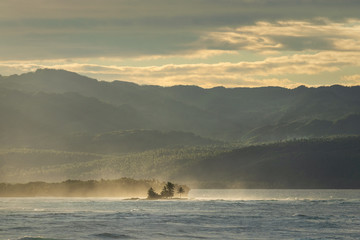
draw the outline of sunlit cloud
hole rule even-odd
[[[80,63],[43,64],[21,63],[16,64],[10,63],[0,63],[0,69],[14,69],[23,72],[34,70],[38,68],[47,68],[64,69],[103,80],[116,80],[128,81],[143,84],[154,84],[163,86],[178,85],[198,85],[204,87],[212,87],[221,85],[226,87],[255,86],[274,86],[293,87],[302,83],[289,81],[291,75],[314,75],[328,72],[328,73],[340,71],[343,67],[350,66],[359,66],[360,53],[354,52],[334,52],[330,51],[313,54],[297,54],[289,56],[269,57],[264,60],[251,62],[243,61],[236,63],[223,62],[225,63],[205,64],[201,63],[195,64],[167,64],[159,66],[147,66],[143,67],[108,65]],[[346,80],[350,84],[357,84],[356,77],[346,77],[340,80]],[[328,84],[320,80],[313,85]]]
[[[341,82],[343,85],[353,86],[354,85],[360,85],[360,74],[356,74],[354,75],[350,75],[344,76],[342,77]]]
[[[209,49],[227,50],[229,51],[248,50],[266,53],[278,53],[282,51],[324,50],[329,51],[360,51],[360,20],[356,19],[352,19],[340,23],[332,22],[326,19],[319,19],[315,22],[305,21],[277,21],[276,23],[264,22],[258,22],[254,25],[246,26],[242,26],[232,29],[225,29],[204,34],[198,42],[198,46],[205,46]]]
[[[358,13],[359,1],[349,0],[345,3],[339,0],[317,1],[300,0],[296,1],[281,0],[261,1],[234,0],[216,1],[201,0],[197,1],[185,0],[176,2],[163,0],[140,1],[136,0],[68,0],[58,1],[36,0],[31,1],[21,0],[2,0],[0,4],[0,60],[33,60],[42,59],[111,57],[115,58],[170,57],[174,55],[199,58],[232,51],[247,50],[270,54],[285,50],[302,50],[306,49],[359,51],[359,26]]]
[[[119,80],[135,82],[141,84],[156,84],[164,86],[179,84],[193,84],[205,87],[211,87],[221,85],[230,87],[245,86],[264,86],[275,85],[290,87],[303,84],[299,76],[313,79],[320,74],[334,74],[331,81],[326,78],[306,82],[314,85],[334,83],[358,84],[357,78],[354,72],[346,72],[348,67],[360,68],[360,20],[358,14],[360,1],[349,0],[345,3],[341,0],[314,1],[302,0],[295,1],[281,0],[233,0],[215,1],[201,0],[197,1],[189,0],[178,1],[156,0],[143,1],[137,0],[67,0],[59,1],[37,0],[0,0],[0,75],[18,74],[42,68],[64,69],[106,81]]]

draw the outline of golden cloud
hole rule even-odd
[[[229,62],[210,64],[199,63],[197,64],[167,64],[160,66],[148,66],[142,67],[107,65],[80,63],[68,63],[64,62],[60,64],[48,63],[50,64],[14,63],[0,63],[0,69],[12,68],[24,72],[34,70],[38,68],[50,68],[63,69],[94,77],[101,79],[112,80],[116,79],[144,84],[153,84],[165,86],[181,84],[188,85],[198,85],[204,87],[212,87],[220,85],[229,87],[250,86],[275,86],[291,87],[295,84],[289,80],[289,76],[296,75],[311,75],[320,74],[326,72],[335,72],[340,70],[346,66],[360,66],[360,53],[356,52],[338,51],[328,51],[314,54],[296,54],[291,56],[269,57],[264,60],[251,62],[243,61],[236,63],[227,63]],[[345,77],[341,80],[356,83],[357,75]]]
[[[278,21],[274,23],[266,22],[258,22],[254,25],[246,26],[242,26],[234,29],[226,28],[211,32],[205,33],[196,44],[211,49],[223,49],[236,51],[241,50],[248,50],[266,53],[270,51],[299,50],[320,50],[343,51],[360,51],[360,20],[356,19],[351,19],[340,23],[332,22],[325,19],[321,19],[317,22],[303,21]]]

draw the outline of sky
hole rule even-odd
[[[118,80],[145,84],[166,86],[179,85],[196,85],[207,88],[218,86],[233,87],[248,87],[277,86],[292,88],[303,85],[312,87],[339,84],[349,86],[360,84],[360,1],[355,0],[165,0],[0,0],[0,75],[20,74],[42,68],[64,69],[101,80],[108,81]]]

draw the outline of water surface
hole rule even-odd
[[[193,239],[360,239],[360,190],[192,190],[189,195],[190,200],[152,201],[139,200],[135,201],[111,198],[0,198],[0,239],[24,240],[45,239]]]

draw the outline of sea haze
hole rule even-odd
[[[189,193],[190,200],[163,200],[153,201],[139,200],[135,201],[110,198],[0,198],[1,235],[3,239],[19,240],[72,239],[77,240],[84,239],[358,239],[360,235],[360,190],[207,190],[195,189]]]

